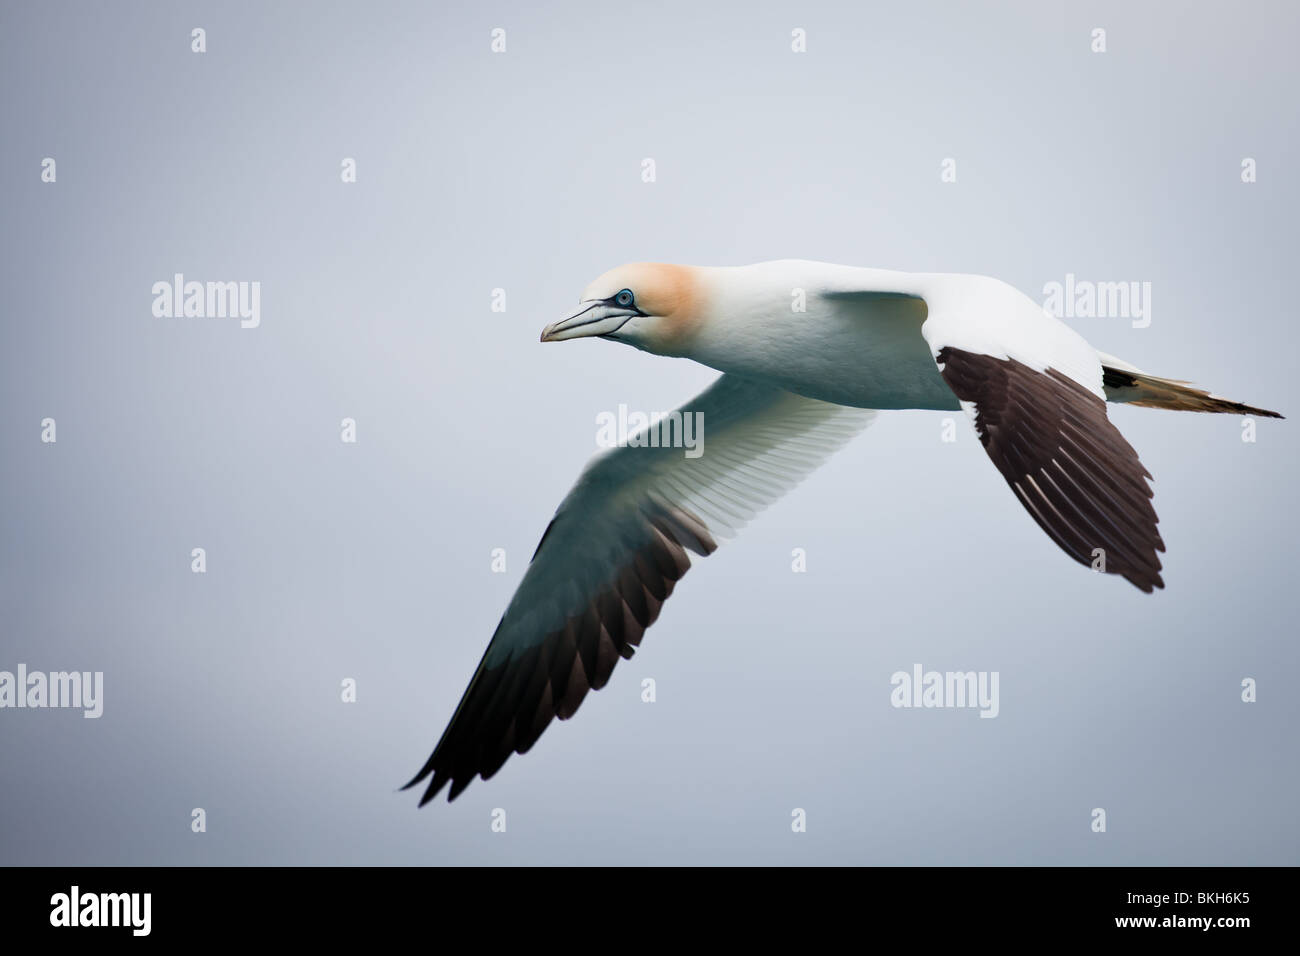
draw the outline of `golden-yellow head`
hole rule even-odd
[[[665,355],[682,354],[702,317],[705,302],[703,283],[698,271],[688,266],[657,263],[631,263],[608,271],[589,284],[582,294],[578,309],[565,319],[547,326],[542,333],[541,342],[556,341],[582,337],[598,337],[627,343],[647,351]]]

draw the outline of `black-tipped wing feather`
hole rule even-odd
[[[554,718],[566,719],[574,714],[589,690],[598,690],[606,684],[619,657],[630,658],[667,598],[690,564],[683,545],[671,531],[676,522],[647,513],[644,549],[632,553],[601,590],[564,622],[563,626],[542,636],[540,642],[497,665],[490,665],[486,653],[457,711],[432,756],[408,787],[432,773],[433,778],[421,804],[429,801],[450,780],[452,800],[478,775],[489,779],[512,753],[526,753]],[[708,555],[717,545],[706,535],[691,541],[703,545],[697,553]],[[504,617],[493,640],[507,623]]]
[[[452,800],[477,776],[491,777],[512,754],[529,750],[554,718],[572,717],[589,691],[605,686],[619,658],[629,658],[690,565],[688,552],[706,556],[756,514],[799,481],[869,423],[874,413],[803,398],[776,388],[725,375],[674,415],[689,416],[659,422],[657,447],[640,446],[638,438],[596,459],[583,473],[555,514],[455,713],[428,761],[407,788],[431,777],[420,804],[428,802],[448,783]],[[693,440],[695,457],[665,438]]]
[[[1105,402],[1075,380],[1050,367],[1040,372],[1020,361],[944,346],[935,354],[944,378],[960,401],[973,405],[973,421],[986,452],[1036,522],[1066,553],[1080,563],[1122,576],[1146,593],[1163,586],[1157,552],[1164,550],[1147,480],[1151,477],[1139,460],[1138,455],[1106,416]]]

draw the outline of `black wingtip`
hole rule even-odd
[[[1156,590],[1163,590],[1165,585],[1160,575],[1157,574],[1151,577],[1143,577],[1131,576],[1127,573],[1123,577],[1145,594],[1152,594]]]
[[[400,788],[403,791],[410,789],[423,780],[434,770],[434,759],[432,755],[415,777]]]
[[[423,807],[434,799],[452,777],[441,771],[435,772],[435,754],[429,759],[416,776],[399,789],[403,791],[408,790],[420,783],[433,772],[433,777],[421,798],[417,807]],[[449,802],[461,791],[457,789],[453,789]]]
[[[418,807],[422,807],[434,800],[439,793],[452,777],[440,772],[435,774],[418,803]],[[427,769],[401,789],[408,789],[421,781],[428,773]],[[454,798],[460,792],[454,788],[448,802]]]
[[[449,803],[453,801],[467,788],[474,778],[472,774],[469,777],[454,781],[449,791],[448,798]]]

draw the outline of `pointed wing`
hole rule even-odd
[[[1040,312],[1022,310],[1009,314],[931,314],[921,328],[945,380],[972,419],[987,454],[1039,526],[1075,561],[1121,576],[1146,593],[1163,586],[1158,552],[1164,551],[1147,479],[1151,478],[1134,449],[1107,418],[1100,359],[1086,342],[1057,320]]]
[[[639,447],[637,437],[592,461],[560,504],[461,701],[429,760],[407,787],[432,776],[420,804],[425,804],[450,782],[452,800],[479,774],[486,780],[513,754],[528,751],[555,716],[565,720],[575,712],[589,690],[604,687],[619,657],[629,658],[690,564],[688,551],[704,556],[806,476],[870,422],[875,413],[805,398],[768,386],[725,374],[703,393],[641,436],[655,434],[657,447]],[[687,457],[682,447],[668,447],[685,418],[703,440],[698,457]]]

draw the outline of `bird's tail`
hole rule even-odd
[[[1108,401],[1164,409],[1283,418],[1281,414],[1224,398],[1194,387],[1186,382],[1149,375],[1123,361],[1104,353],[1099,353],[1103,368],[1103,387]]]

